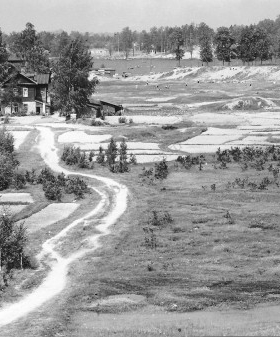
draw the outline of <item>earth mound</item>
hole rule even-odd
[[[272,101],[268,99],[260,97],[244,97],[240,98],[234,99],[227,103],[222,105],[219,109],[220,110],[254,110],[265,109],[269,109],[277,107],[277,105]]]

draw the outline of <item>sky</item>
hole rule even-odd
[[[0,26],[3,32],[7,33],[24,30],[26,22],[31,22],[37,31],[56,31],[62,29],[68,32],[74,31],[99,33],[104,32],[117,32],[128,26],[130,29],[140,31],[144,29],[148,30],[154,26],[180,26],[186,24],[204,22],[215,29],[221,26],[229,26],[233,24],[246,24],[256,23],[266,18],[274,20],[280,13],[280,0],[0,0]]]

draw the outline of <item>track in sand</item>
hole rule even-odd
[[[64,288],[66,284],[68,267],[72,262],[80,258],[86,254],[92,252],[101,246],[99,238],[110,233],[110,227],[125,211],[127,204],[127,188],[111,179],[89,174],[79,173],[74,174],[98,180],[104,184],[104,188],[98,189],[94,188],[101,197],[99,204],[90,212],[81,218],[71,223],[55,236],[47,240],[43,245],[42,250],[38,257],[40,260],[47,258],[50,262],[50,271],[39,287],[21,300],[13,304],[8,304],[0,310],[0,326],[6,325],[24,316],[40,307],[43,304],[61,292]],[[99,218],[99,225],[95,227],[99,233],[91,236],[83,243],[84,248],[72,253],[67,257],[63,257],[58,254],[55,249],[58,244],[60,244],[71,228],[78,226],[89,225],[92,217]],[[59,160],[54,141],[54,135],[50,128],[44,127],[38,127],[40,134],[38,148],[46,164],[53,170],[68,175],[74,173],[59,166]],[[109,195],[113,202],[109,204]]]

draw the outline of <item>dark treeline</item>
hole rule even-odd
[[[196,47],[200,47],[200,57],[201,61],[207,63],[212,61],[214,57],[223,62],[229,62],[233,59],[240,59],[244,63],[248,63],[257,60],[264,61],[280,57],[280,15],[275,20],[267,19],[263,20],[256,24],[248,26],[238,25],[227,27],[219,27],[216,31],[204,23],[196,24],[186,24],[180,27],[152,27],[149,31],[143,30],[141,32],[133,31],[127,26],[120,32],[113,34],[105,34],[81,33],[73,30],[70,34],[64,31],[54,32],[48,32],[44,31],[36,34],[41,44],[39,46],[49,53],[49,56],[56,57],[60,55],[63,49],[70,41],[78,38],[84,42],[89,48],[106,48],[112,57],[116,51],[121,52],[127,57],[136,50],[146,53],[155,52],[153,53],[164,52],[173,53],[179,61],[185,52],[190,52],[191,56]],[[14,32],[8,35],[3,33],[3,40],[6,44],[10,52],[17,54],[21,52],[18,41],[20,40],[22,32]]]
[[[267,19],[261,21],[257,24],[248,26],[238,25],[227,27],[219,27],[216,31],[204,23],[196,24],[186,24],[180,27],[152,27],[149,31],[143,30],[141,32],[133,31],[128,27],[123,28],[121,32],[117,32],[114,34],[108,34],[81,33],[73,30],[70,34],[64,31],[54,32],[38,32],[37,37],[40,42],[40,47],[47,52],[52,57],[56,57],[60,55],[64,47],[77,38],[81,40],[90,48],[106,48],[112,57],[116,51],[121,52],[127,57],[136,50],[146,53],[154,52],[155,53],[161,52],[174,53],[177,59],[180,60],[185,52],[189,52],[191,55],[196,47],[200,47],[200,57],[201,61],[207,63],[212,61],[214,57],[223,62],[229,62],[233,59],[240,59],[243,63],[250,62],[257,60],[263,61],[280,57],[280,15],[275,20]],[[20,54],[24,53],[19,42],[22,38],[22,32],[14,32],[8,35],[3,33],[3,39],[10,53]]]

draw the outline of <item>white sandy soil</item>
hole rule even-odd
[[[99,143],[107,140],[113,137],[109,134],[95,135],[89,135],[83,131],[68,131],[70,132],[66,132],[58,137],[58,142],[63,143],[74,143],[72,142],[81,143]]]
[[[16,150],[19,149],[20,145],[24,142],[27,136],[30,132],[31,131],[9,131],[9,133],[11,133],[13,135],[14,139],[14,147]]]
[[[65,288],[67,280],[67,273],[70,263],[81,258],[86,254],[94,251],[101,246],[99,237],[110,234],[110,228],[124,212],[127,206],[127,198],[128,192],[127,188],[111,179],[83,173],[75,172],[75,174],[98,180],[104,184],[104,188],[99,190],[95,189],[100,195],[101,199],[97,207],[81,218],[71,223],[56,235],[45,242],[42,250],[38,257],[41,260],[48,261],[48,256],[52,262],[50,265],[50,271],[39,287],[21,300],[15,303],[3,306],[0,311],[0,326],[8,324],[22,317],[35,310],[43,304],[58,294]],[[100,234],[92,235],[82,242],[84,248],[73,252],[70,256],[64,258],[57,253],[55,247],[63,243],[63,240],[69,230],[77,226],[91,225],[90,220],[94,217],[98,217],[100,223],[96,227]],[[55,146],[54,135],[50,129],[45,127],[37,127],[41,135],[38,147],[45,162],[51,169],[57,172],[63,172],[67,175],[73,173],[59,166],[59,158]],[[109,191],[110,197],[106,191]],[[112,203],[108,202],[112,199]]]
[[[25,225],[28,231],[29,232],[33,232],[41,229],[51,225],[66,218],[74,212],[80,205],[76,203],[55,203],[49,205],[40,211],[34,214],[25,220]]]
[[[0,196],[0,204],[3,203],[33,203],[34,201],[30,193],[1,193]]]

